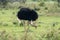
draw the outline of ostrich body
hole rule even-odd
[[[36,21],[38,19],[38,15],[37,12],[31,9],[27,8],[21,8],[18,12],[17,16],[19,20],[25,20],[30,22],[27,22],[33,25],[33,21]]]

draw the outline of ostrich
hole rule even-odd
[[[21,19],[25,24],[25,21],[28,21],[28,24],[30,24],[36,28],[38,27],[35,25],[35,21],[38,19],[38,15],[36,11],[32,9],[26,8],[22,8],[18,11],[17,16],[19,21],[19,23]]]

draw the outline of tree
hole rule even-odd
[[[0,5],[3,6],[4,9],[7,5],[8,1],[8,0],[0,0]]]
[[[60,6],[60,0],[57,0],[58,4],[59,8]]]
[[[21,3],[25,3],[27,0],[20,0]]]

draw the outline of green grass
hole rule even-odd
[[[38,28],[36,30],[35,28],[30,26],[30,28],[31,32],[28,32],[28,35],[27,40],[60,40],[60,17],[58,16],[39,16],[38,20],[36,22],[38,26]],[[18,9],[13,9],[15,10],[10,9],[6,10],[2,9],[4,10],[0,10],[0,32],[1,30],[0,34],[2,33],[4,34],[2,35],[1,34],[0,37],[1,40],[4,40],[4,39],[6,40],[10,39],[8,40],[23,40],[24,38],[24,34],[23,30],[24,32],[24,27],[21,27],[18,25],[18,22],[16,18],[17,18],[16,15],[18,11]],[[17,24],[13,24],[13,22],[16,22]],[[55,24],[54,28],[53,25],[53,24]],[[7,38],[5,38],[6,36],[7,34]],[[3,32],[6,31],[6,33]],[[11,37],[12,38],[9,37],[10,35]],[[2,37],[3,36],[3,39],[2,38]],[[3,12],[5,13],[2,13]],[[14,12],[14,13],[13,14],[13,12]],[[6,35],[5,36],[5,34],[6,34]]]

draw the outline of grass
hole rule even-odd
[[[38,28],[36,30],[35,28],[30,26],[30,28],[31,32],[28,32],[28,35],[27,40],[60,40],[60,16],[39,16],[38,20],[36,22],[38,26]],[[16,16],[18,9],[14,9],[14,10],[11,9],[5,10],[4,9],[0,11],[0,32],[1,30],[0,35],[1,33],[0,38],[2,40],[24,40],[24,33],[23,30],[24,32],[24,27],[20,27],[16,18],[18,18]],[[13,24],[13,22],[16,22],[16,24]],[[55,26],[52,25],[55,24]],[[39,14],[40,14],[40,13],[39,12]],[[5,32],[5,33],[4,34],[4,32]],[[3,33],[3,34],[2,35],[2,33]],[[7,36],[6,37],[6,35],[7,35]],[[3,36],[3,37],[2,38],[2,36]]]

